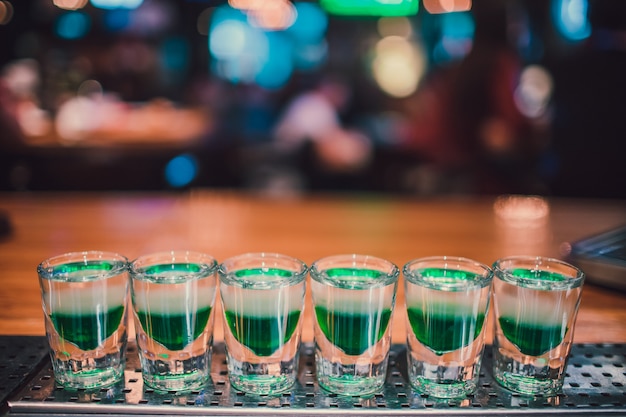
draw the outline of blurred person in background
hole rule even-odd
[[[491,0],[472,3],[472,11],[475,21],[475,33],[470,52],[460,62],[436,69],[425,79],[410,103],[409,111],[412,119],[407,145],[418,157],[415,185],[416,192],[422,194],[451,193],[486,194],[534,192],[536,187],[538,150],[534,143],[531,124],[515,105],[514,92],[519,82],[521,63],[517,53],[510,43],[507,9],[509,3]]]
[[[596,198],[626,198],[626,44],[626,1],[594,0],[589,2],[588,16],[591,27],[591,36],[575,52],[564,58],[559,59],[553,70],[554,83],[552,133],[552,141],[546,172],[552,193],[557,195]]]
[[[364,133],[346,126],[342,123],[341,115],[350,103],[351,89],[347,82],[340,77],[333,75],[325,75],[312,88],[305,90],[290,101],[280,115],[272,134],[274,147],[280,153],[296,160],[304,177],[305,187],[312,189],[348,189],[363,188],[366,184],[359,184],[359,174],[366,169],[372,156],[373,148],[371,141]]]

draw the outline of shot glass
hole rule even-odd
[[[197,252],[183,251],[172,251],[144,255],[134,260],[130,266],[132,296],[136,335],[143,378],[146,385],[160,391],[175,391],[182,392],[202,388],[209,378],[214,315],[212,314],[215,298],[217,261],[209,255]]]
[[[472,260],[458,257],[437,256],[412,260],[403,267],[405,290],[407,329],[407,358],[409,383],[419,392],[441,398],[453,398],[467,395],[476,390],[484,348],[485,320],[488,313],[492,279],[492,268]]]
[[[290,389],[296,381],[301,335],[302,312],[304,308],[305,280],[308,268],[302,261],[285,255],[272,253],[247,253],[230,258],[222,262],[219,268],[220,288],[224,317],[224,334],[227,358],[227,366],[231,385],[240,391],[262,395],[272,395]]]
[[[558,394],[562,389],[568,357],[573,339],[575,321],[581,297],[583,283],[585,275],[581,270],[560,260],[542,257],[520,256],[500,259],[493,264],[494,274],[494,291],[495,337],[493,347],[493,375],[499,383],[510,390],[525,394],[550,396]]]
[[[312,295],[315,312],[315,330],[316,372],[319,385],[326,390],[341,395],[370,395],[380,390],[384,385],[391,342],[391,322],[394,309],[396,289],[399,273],[397,266],[387,260],[365,255],[350,254],[331,256],[315,261],[310,268]]]
[[[127,342],[127,323],[128,262],[125,257],[114,253],[94,251],[68,253],[50,258],[38,265],[37,269],[41,291],[46,331],[55,379],[58,383],[67,388],[86,389],[105,386],[114,383],[122,378],[125,366],[125,353]]]

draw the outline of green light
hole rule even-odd
[[[320,4],[323,9],[330,14],[360,16],[384,16],[389,17],[415,15],[418,10],[418,0],[320,0]]]

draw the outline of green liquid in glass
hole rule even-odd
[[[249,269],[245,269],[237,271],[233,274],[237,277],[262,276],[290,277],[294,274],[290,271],[277,268],[251,268]]]
[[[567,330],[567,326],[560,323],[545,325],[537,323],[525,323],[518,318],[508,317],[503,316],[498,319],[502,330],[505,336],[524,354],[534,356],[539,356],[557,347],[562,341]],[[507,271],[515,277],[533,279],[545,282],[563,282],[571,279],[559,273],[547,271],[522,268],[518,268]]]
[[[49,317],[61,338],[76,345],[79,348],[83,350],[92,350],[96,348],[100,345],[117,330],[120,325],[124,311],[124,306],[119,306],[103,312],[87,314],[53,313]]]
[[[376,270],[356,268],[334,268],[326,270],[326,274],[330,277],[350,277],[373,278],[378,278],[385,274]]]
[[[143,328],[147,335],[170,350],[180,350],[198,338],[205,330],[211,311],[211,307],[198,309],[194,314],[185,314],[181,313],[171,314],[152,314],[142,311],[138,311],[137,314]]]
[[[168,263],[164,264],[160,264],[151,266],[145,269],[145,274],[151,275],[160,274],[168,272],[176,272],[178,273],[183,272],[196,273],[201,270],[201,266],[197,264],[189,263]]]
[[[423,344],[439,355],[459,349],[472,343],[481,332],[485,317],[483,313],[475,315],[468,314],[453,304],[432,304],[427,312],[419,308],[407,307],[407,313],[410,325],[417,339]],[[466,271],[442,268],[427,268],[420,271],[420,276],[437,279],[432,283],[451,284],[455,282],[473,281],[482,278],[480,274]]]
[[[515,318],[499,317],[499,323],[504,334],[524,355],[539,356],[557,347],[562,341],[567,330],[566,326],[559,325],[544,326],[542,325],[518,323]]]
[[[479,314],[475,316],[464,314],[455,314],[454,307],[452,305],[447,314],[432,314],[416,308],[408,308],[407,311],[409,321],[412,329],[417,339],[424,345],[428,347],[438,355],[441,355],[447,352],[451,352],[468,345],[480,334],[485,318],[484,314]]]
[[[513,269],[507,272],[516,277],[535,279],[548,282],[563,282],[571,279],[561,274],[554,272],[539,270],[535,270],[523,268],[519,268],[517,269]]]
[[[425,277],[446,278],[451,278],[455,280],[464,281],[471,281],[481,277],[481,275],[474,273],[461,270],[457,270],[442,268],[426,268],[420,271],[420,275]]]
[[[65,274],[72,273],[80,271],[92,271],[90,270],[99,271],[110,271],[114,269],[117,264],[109,262],[103,261],[89,261],[85,262],[73,262],[64,264],[54,267],[53,273],[54,275],[61,274]]]
[[[234,312],[226,310],[225,315],[226,321],[235,339],[248,348],[258,356],[270,356],[286,343],[287,343],[292,336],[297,326],[300,315],[300,311],[292,311],[286,316],[262,317],[256,317],[243,315],[239,315]]]
[[[391,315],[391,309],[385,309],[380,312],[374,312],[370,314],[352,314],[330,311],[323,307],[316,306],[315,309],[317,320],[322,331],[328,340],[348,355],[359,355],[363,353],[381,339],[387,328]]]

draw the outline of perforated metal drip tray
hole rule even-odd
[[[563,393],[553,397],[531,397],[514,394],[500,387],[491,377],[491,348],[487,347],[478,389],[473,395],[453,400],[440,400],[415,393],[406,380],[405,346],[394,345],[391,352],[389,372],[383,392],[370,397],[342,397],[325,392],[318,387],[315,377],[313,345],[307,344],[302,347],[298,381],[293,389],[279,396],[255,396],[236,391],[228,382],[223,345],[217,345],[214,349],[211,380],[204,389],[185,394],[155,392],[143,385],[136,346],[129,346],[127,367],[124,380],[111,387],[92,391],[64,389],[55,383],[48,358],[42,359],[43,365],[33,371],[32,376],[6,401],[9,414],[30,415],[78,414],[83,415],[277,415],[334,415],[341,414],[412,415],[416,414],[439,415],[455,415],[568,414],[599,414],[626,415],[626,345],[592,344],[578,344],[573,347]]]

